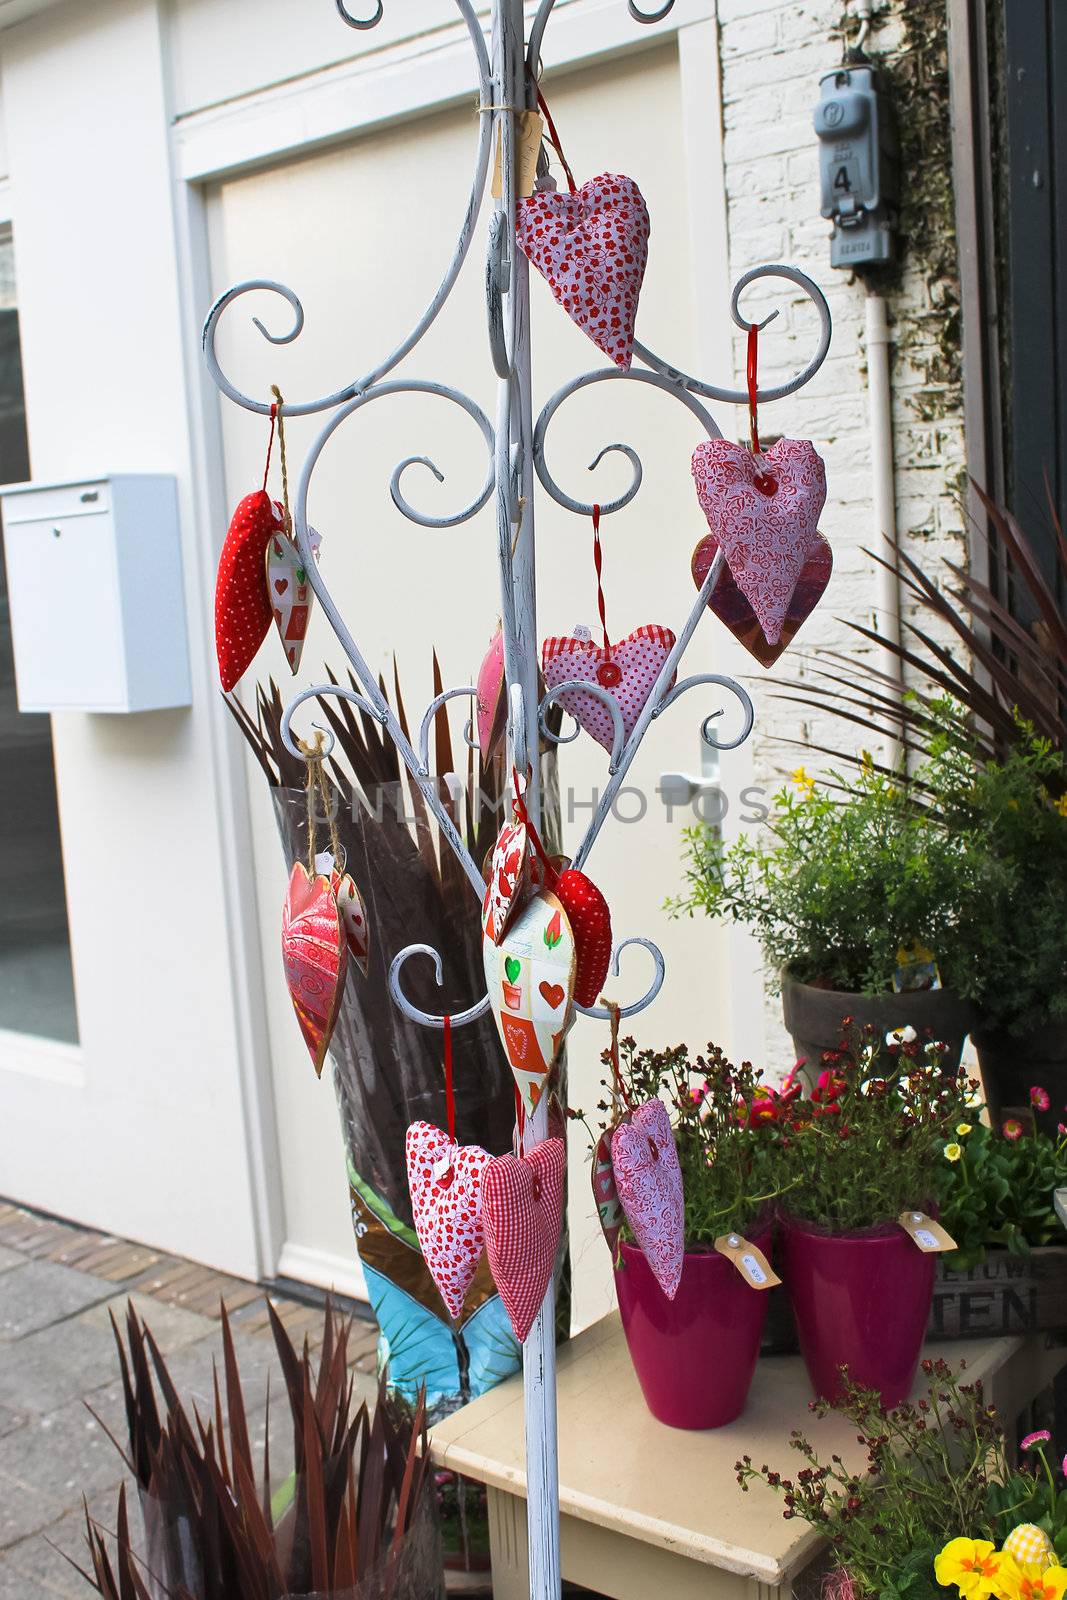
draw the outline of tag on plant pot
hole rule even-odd
[[[916,940],[909,946],[899,946],[897,953],[897,966],[893,975],[893,987],[895,993],[938,990],[942,987],[938,965],[933,952]]]
[[[939,1222],[920,1211],[904,1211],[898,1218],[899,1224],[909,1235],[922,1253],[938,1253],[957,1250],[957,1244]]]
[[[761,1290],[767,1290],[779,1285],[781,1281],[760,1249],[738,1233],[732,1233],[718,1237],[714,1245],[715,1250],[730,1260],[743,1278],[751,1287]]]

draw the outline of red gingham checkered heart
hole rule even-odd
[[[637,1243],[667,1298],[673,1300],[680,1282],[684,1259],[684,1201],[682,1177],[667,1110],[658,1098],[640,1106],[614,1130],[611,1142],[611,1159],[618,1196]]]
[[[583,872],[569,868],[559,875],[554,891],[566,911],[574,938],[576,961],[574,997],[581,1006],[594,1006],[599,999],[609,967],[612,948],[612,936],[610,910],[602,893]]]
[[[523,1344],[540,1308],[551,1279],[562,1229],[564,1195],[565,1147],[563,1139],[551,1137],[524,1157],[507,1155],[489,1160],[482,1178],[482,1220],[490,1270],[518,1341]]]
[[[267,584],[266,553],[271,536],[284,528],[284,511],[262,490],[244,497],[234,512],[220,558],[215,591],[215,640],[222,689],[230,692],[250,666],[270,630],[274,615]]]
[[[637,185],[625,176],[603,174],[587,181],[575,194],[543,191],[517,202],[517,241],[534,266],[543,274],[555,298],[572,319],[615,364],[625,371],[631,366],[636,314],[647,261],[650,227],[648,211]]]
[[[730,572],[753,609],[769,645],[777,645],[799,578],[818,538],[818,521],[826,499],[825,466],[810,442],[782,438],[759,456],[739,444],[720,439],[702,441],[693,454],[692,467],[699,501],[711,531],[723,549]]]
[[[479,1146],[459,1146],[445,1132],[421,1120],[409,1126],[406,1137],[407,1171],[415,1228],[426,1264],[453,1320],[458,1319],[485,1245],[481,1218],[483,1174],[492,1157]]]
[[[629,738],[676,640],[672,631],[657,625],[648,625],[637,629],[621,642],[611,644],[610,653],[588,639],[569,637],[546,638],[542,647],[542,671],[549,689],[569,681],[595,683],[609,690],[621,710],[625,738]],[[611,753],[613,743],[613,722],[609,710],[595,696],[571,689],[558,697],[564,707],[596,741]]]

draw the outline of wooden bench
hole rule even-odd
[[[806,1430],[823,1458],[835,1451],[861,1469],[866,1459],[851,1427],[840,1418],[814,1419],[807,1407],[812,1393],[799,1356],[762,1357],[744,1416],[727,1428],[702,1432],[675,1430],[656,1422],[646,1409],[615,1312],[560,1348],[558,1364],[558,1400],[562,1570],[565,1578],[617,1600],[772,1600],[789,1595],[798,1576],[821,1552],[821,1540],[800,1520],[785,1521],[779,1496],[759,1484],[743,1494],[736,1482],[733,1463],[744,1453],[782,1470],[800,1462],[787,1443],[792,1428]],[[514,1377],[435,1427],[430,1447],[436,1463],[488,1485],[495,1600],[525,1600],[528,1595],[522,1379]],[[1053,1347],[1044,1335],[939,1343],[928,1350],[955,1365],[965,1359],[970,1378],[980,1378],[1005,1419],[1014,1419],[1067,1364],[1067,1347]]]

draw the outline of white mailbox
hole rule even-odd
[[[0,488],[8,588],[19,709],[28,712],[67,711],[125,713],[189,705],[191,698],[175,480],[162,475],[117,475],[81,483],[46,486],[25,484]]]

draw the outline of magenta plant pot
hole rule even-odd
[[[693,1430],[721,1427],[735,1420],[744,1409],[758,1357],[769,1294],[751,1288],[727,1259],[711,1249],[686,1253],[681,1280],[674,1301],[667,1300],[640,1249],[623,1242],[615,1280],[621,1318],[630,1353],[649,1411],[660,1421],[672,1427]],[[769,1256],[770,1231],[753,1235],[753,1241]]]
[[[782,1274],[790,1295],[802,1354],[816,1394],[836,1404],[843,1398],[840,1367],[847,1365],[852,1382],[879,1391],[886,1409],[899,1405],[910,1393],[919,1362],[933,1295],[936,1255],[922,1253],[899,1226],[887,1226],[862,1232],[832,1235],[790,1219],[783,1224],[781,1238]]]

